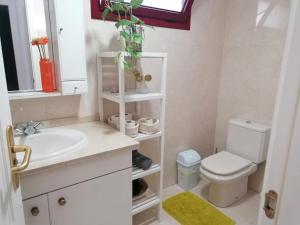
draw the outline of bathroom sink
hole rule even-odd
[[[17,144],[30,146],[32,150],[31,162],[51,159],[56,158],[65,154],[73,152],[81,149],[86,145],[87,141],[86,136],[82,133],[78,131],[70,129],[54,128],[47,129],[42,129],[37,133],[32,135],[26,136],[15,136],[15,143]],[[22,155],[16,157],[20,160],[22,159]]]

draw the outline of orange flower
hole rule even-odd
[[[41,59],[46,59],[46,54],[45,45],[48,44],[48,38],[46,37],[40,37],[42,38],[38,38],[32,39],[31,45],[32,44],[33,46],[37,46],[40,56]]]
[[[33,38],[31,44],[33,45],[37,45],[38,43],[39,38],[35,38],[34,40]]]
[[[42,38],[38,38],[32,39],[32,40],[31,44],[34,45],[44,45],[48,44],[48,38],[46,37],[40,37]]]
[[[48,38],[46,37],[41,37],[43,38],[39,38],[38,43],[40,45],[44,45],[48,44]]]

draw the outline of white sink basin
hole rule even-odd
[[[54,128],[47,129],[42,129],[39,133],[27,136],[23,136],[15,137],[15,144],[27,145],[32,148],[31,162],[50,159],[58,157],[62,155],[76,151],[81,149],[86,145],[87,141],[86,136],[82,133],[78,131],[70,129]],[[22,160],[22,156],[17,155],[18,160]]]

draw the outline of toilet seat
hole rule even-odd
[[[242,178],[250,175],[254,173],[257,169],[257,165],[248,160],[242,158],[226,151],[221,152],[216,154],[208,157],[202,161],[200,169],[201,176],[215,183],[223,184],[230,183]]]
[[[225,176],[219,175],[214,174],[206,170],[202,167],[200,167],[200,171],[201,177],[205,178],[210,181],[217,184],[226,184],[234,182],[242,178],[250,175],[257,171],[257,165],[253,163],[250,166],[245,169],[240,171],[237,173]]]
[[[224,176],[234,174],[248,167],[252,164],[252,162],[248,160],[228,152],[224,151],[218,153],[208,157],[202,161],[201,166],[206,170],[217,175],[219,175]]]

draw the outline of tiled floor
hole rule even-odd
[[[238,202],[229,207],[225,208],[219,208],[223,213],[230,217],[237,222],[237,225],[256,225],[256,220],[260,199],[259,194],[250,190],[249,190],[245,198],[242,199]],[[193,189],[192,191],[197,194],[201,196],[202,198],[207,199],[208,187],[208,183],[202,180],[197,188]],[[164,211],[163,213],[161,222],[156,222],[150,224],[152,225],[179,225],[179,223],[177,222]],[[165,189],[164,192],[164,198],[167,198],[183,191],[179,186],[175,185]]]

